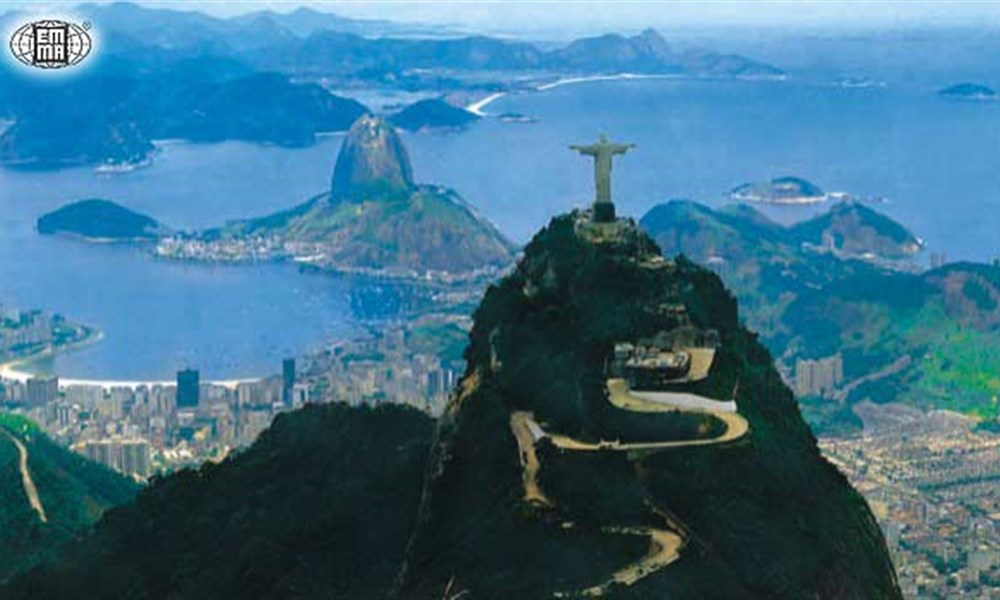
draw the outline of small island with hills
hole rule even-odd
[[[123,242],[152,241],[171,233],[170,229],[148,216],[131,210],[108,200],[93,198],[71,203],[40,217],[37,222],[38,233],[45,235],[59,234],[73,236],[92,242]]]
[[[478,115],[465,109],[453,105],[439,98],[432,98],[418,101],[405,107],[398,112],[388,117],[389,122],[399,128],[409,131],[419,131],[433,129],[457,129],[465,127],[479,120]]]
[[[846,198],[846,194],[836,192],[826,193],[820,187],[802,178],[789,176],[785,176],[772,179],[768,181],[745,183],[735,188],[729,192],[729,198],[738,202],[791,205],[820,203],[832,199],[841,199]]]
[[[974,101],[994,101],[998,100],[998,93],[993,89],[981,84],[965,82],[946,87],[938,91],[938,95],[942,97],[955,100]]]

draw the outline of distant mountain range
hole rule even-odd
[[[782,72],[772,66],[735,55],[696,49],[676,50],[650,28],[633,37],[611,34],[578,40],[554,49],[544,49],[532,43],[465,34],[448,27],[407,24],[380,20],[353,19],[302,7],[287,13],[264,10],[229,18],[218,18],[194,11],[151,8],[125,2],[107,4],[83,4],[73,11],[101,28],[104,51],[116,54],[127,47],[135,66],[147,64],[154,54],[195,57],[209,55],[236,59],[260,69],[298,73],[323,71],[325,75],[344,73],[401,72],[417,68],[493,70],[550,70],[587,73],[634,71],[683,74],[697,76],[778,76]],[[0,19],[9,21],[17,15],[9,12]]]
[[[231,79],[211,68],[215,61],[204,59],[192,64],[197,68],[177,73],[169,71],[152,75],[89,75],[57,84],[35,81],[0,84],[0,100],[16,122],[0,136],[0,163],[44,167],[74,166],[91,164],[136,165],[147,161],[153,155],[152,139],[178,138],[196,141],[246,140],[291,145],[311,144],[318,132],[345,130],[368,109],[355,101],[335,96],[313,83],[293,83],[287,76],[234,69]]]
[[[656,30],[648,29],[633,37],[613,34],[578,40],[552,50],[544,50],[529,42],[510,41],[481,36],[446,39],[372,39],[334,31],[320,31],[304,39],[287,42],[256,58],[258,66],[301,74],[352,75],[367,78],[381,78],[386,72],[401,75],[416,69],[446,69],[488,71],[545,71],[565,73],[605,74],[627,72],[722,77],[776,78],[783,72],[772,66],[740,56],[703,50],[675,51]]]
[[[151,140],[166,137],[202,141],[235,139],[293,145],[309,144],[317,132],[344,129],[367,109],[351,100],[331,95],[309,79],[343,87],[371,85],[442,93],[493,90],[519,85],[510,72],[527,72],[539,78],[570,74],[642,73],[700,77],[775,78],[783,75],[778,68],[740,56],[695,49],[675,50],[652,28],[632,37],[614,34],[582,39],[554,48],[483,36],[442,36],[438,29],[350,19],[302,8],[286,14],[264,11],[223,20],[197,12],[149,8],[127,3],[81,5],[76,12],[100,29],[100,61],[86,73],[53,85],[14,73],[0,81],[0,117],[16,121],[0,138],[0,163],[47,168],[96,164],[133,165],[145,163],[152,154]],[[400,127],[449,126],[471,117],[429,102],[397,116]],[[0,24],[15,24],[21,13],[0,14]]]
[[[791,227],[780,226],[745,204],[713,209],[688,201],[673,201],[649,210],[640,223],[669,255],[682,254],[716,271],[739,298],[743,318],[756,329],[791,376],[797,359],[816,359],[842,353],[846,385],[860,381],[839,399],[803,398],[803,412],[815,429],[826,434],[860,427],[860,421],[850,412],[850,405],[863,400],[900,401],[924,408],[947,408],[991,418],[995,412],[994,396],[1000,395],[1000,382],[978,374],[1000,370],[1000,353],[984,350],[1000,347],[1000,266],[960,263],[922,272],[907,260],[922,248],[919,239],[900,224],[859,203],[835,204],[829,212]],[[864,376],[884,371],[884,375],[860,382]]]

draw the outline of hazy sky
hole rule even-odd
[[[663,29],[738,26],[821,29],[885,28],[972,25],[1000,25],[1000,1],[973,0],[938,2],[901,1],[799,0],[763,1],[743,0],[589,1],[558,0],[540,1],[508,0],[483,1],[469,0],[434,1],[375,1],[285,2],[270,0],[251,2],[212,0],[159,0],[140,4],[202,11],[222,16],[263,9],[286,11],[303,6],[355,17],[453,25],[468,30],[515,33],[559,32],[563,34],[639,28],[651,26]],[[31,2],[31,9],[49,5],[65,9],[76,3]],[[9,7],[27,7],[27,2],[4,2],[0,3]]]

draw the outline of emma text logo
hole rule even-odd
[[[10,48],[15,58],[26,65],[44,69],[58,69],[78,64],[89,55],[92,47],[91,37],[88,32],[90,25],[86,22],[81,25],[65,21],[48,19],[26,23],[17,29],[13,34],[10,41]]]

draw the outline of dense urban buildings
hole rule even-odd
[[[0,387],[0,400],[14,410],[22,412],[40,424],[55,440],[109,467],[141,479],[184,466],[225,457],[231,450],[249,445],[277,414],[313,402],[343,401],[353,403],[400,402],[435,413],[441,410],[463,364],[460,353],[468,325],[466,318],[434,315],[360,339],[338,344],[313,356],[283,359],[280,376],[222,384],[202,381],[200,371],[191,368],[178,371],[176,386],[159,383],[128,385],[68,382],[62,384],[56,377],[34,376],[25,381],[5,380]]]
[[[98,440],[89,440],[76,444],[72,448],[91,459],[125,474],[141,479],[145,479],[151,474],[150,451],[150,445],[148,441],[141,439],[110,438]]]
[[[866,425],[864,434],[849,438],[820,440],[824,454],[847,474],[853,485],[863,493],[880,522],[894,560],[905,598],[955,598],[1000,599],[1000,435],[985,430],[972,419],[949,411],[922,412],[904,405],[863,403],[856,408]]]
[[[94,331],[86,327],[68,321],[60,315],[51,315],[39,310],[21,311],[5,307],[0,303],[0,360],[15,359],[86,341],[95,335]]]

